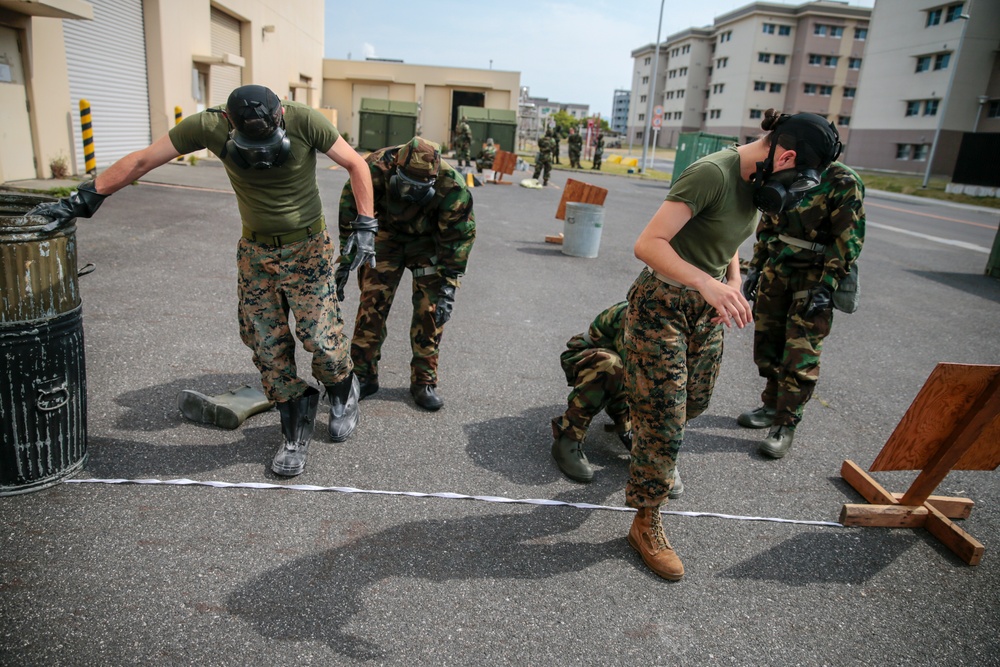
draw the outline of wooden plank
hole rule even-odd
[[[502,150],[497,150],[495,155],[492,169],[497,173],[497,181],[501,178],[503,174],[512,175],[516,166],[517,158],[516,154]]]
[[[984,552],[984,546],[974,538],[933,507],[928,507],[930,513],[924,525],[925,528],[967,564],[973,566],[978,565]]]
[[[596,205],[600,206],[604,204],[608,191],[607,189],[589,184],[570,178],[568,178],[555,217],[558,219],[565,220],[565,210],[567,202],[576,202]]]
[[[1000,375],[1000,366],[940,363],[935,368],[871,466],[871,471],[902,470],[925,470],[940,452],[943,445],[952,441],[963,431],[969,429],[965,436],[972,439],[950,470],[992,470],[1000,466],[1000,404],[991,400],[991,388]],[[985,414],[968,415],[978,403]]]
[[[997,374],[989,385],[977,398],[966,414],[956,425],[952,436],[945,441],[919,474],[901,500],[902,504],[922,504],[964,455],[976,447],[988,453],[992,450],[1000,451],[1000,441],[985,442],[981,438],[983,431],[996,415],[1000,415],[1000,374]]]
[[[846,459],[842,465],[841,476],[861,495],[870,503],[890,505],[897,504],[896,498],[855,463]]]
[[[556,235],[545,235],[545,242],[548,243],[559,244],[563,244],[564,238],[563,232]]]
[[[967,519],[970,515],[975,503],[970,498],[941,496],[932,495],[925,502],[926,505],[931,505],[937,510],[945,516],[951,519]],[[904,493],[893,493],[892,496],[898,501],[903,497]]]
[[[851,504],[845,504],[842,508],[839,521],[844,526],[894,527],[916,528],[924,525],[929,515],[929,509],[923,506]]]

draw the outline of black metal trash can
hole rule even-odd
[[[47,220],[23,215],[37,204],[54,199],[46,196],[0,193],[0,437],[0,497],[46,488],[81,469],[86,460],[86,375],[74,221],[50,231],[44,230]]]

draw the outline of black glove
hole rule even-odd
[[[370,267],[374,268],[376,264],[375,253],[375,235],[378,230],[378,220],[369,216],[358,215],[351,225],[353,231],[348,237],[341,253],[343,255],[349,255],[356,250],[355,259],[351,262],[349,270],[353,271],[363,264],[368,263]]]
[[[29,211],[25,216],[37,216],[46,218],[53,222],[44,227],[42,231],[51,231],[78,217],[89,218],[96,212],[107,196],[96,192],[94,181],[86,181],[78,186],[77,190],[73,192],[67,197],[62,198],[55,202],[40,204]]]
[[[436,326],[440,328],[450,319],[453,309],[455,301],[456,287],[449,283],[443,282],[440,288],[434,316]]]
[[[809,290],[809,295],[804,315],[807,319],[821,312],[832,309],[832,300],[833,290],[827,285],[822,283]]]
[[[748,270],[745,278],[742,283],[741,288],[742,294],[747,301],[755,301],[757,296],[761,272],[758,268],[751,266]]]
[[[339,263],[334,275],[336,290],[336,294],[338,301],[343,302],[345,298],[345,287],[351,272],[351,265],[344,261]]]

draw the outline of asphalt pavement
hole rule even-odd
[[[624,539],[632,516],[622,509],[628,458],[602,414],[591,427],[584,449],[598,471],[590,485],[573,484],[552,463],[550,419],[563,411],[568,390],[558,360],[565,343],[604,308],[622,299],[641,268],[631,246],[667,192],[664,184],[595,173],[554,170],[550,187],[538,191],[516,185],[529,171],[474,190],[478,237],[442,346],[439,392],[446,404],[437,414],[420,411],[409,398],[409,287],[405,279],[390,317],[378,393],[362,402],[360,427],[344,444],[328,442],[324,401],[304,475],[288,481],[267,470],[281,436],[276,411],[257,415],[232,432],[185,422],[175,405],[182,388],[211,394],[260,381],[237,327],[235,250],[241,229],[234,196],[219,164],[203,160],[198,166],[166,165],[108,200],[93,219],[77,221],[78,262],[97,266],[80,280],[86,341],[89,460],[78,476],[47,489],[0,499],[0,665],[615,665],[1000,666],[1000,479],[997,472],[952,471],[936,493],[969,497],[977,504],[961,526],[986,546],[981,565],[969,567],[923,529],[847,528],[835,525],[843,504],[864,502],[838,475],[845,458],[868,468],[938,361],[1000,365],[1000,281],[982,275],[999,217],[995,212],[868,196],[869,229],[861,261],[862,305],[855,315],[837,314],[823,353],[821,378],[789,456],[774,462],[755,453],[761,433],[739,428],[735,415],[757,404],[762,383],[751,360],[752,330],[728,330],[721,374],[708,412],[689,423],[680,459],[686,494],[667,506],[666,532],[688,571],[682,582],[667,583],[649,572]],[[568,176],[609,189],[598,258],[568,257],[543,237],[564,230],[554,214]],[[345,173],[325,166],[317,172],[328,218],[333,221]],[[905,491],[915,473],[875,473],[889,491]],[[352,283],[343,308],[351,332],[359,293]],[[130,483],[148,479],[230,483],[235,486]],[[299,351],[299,374],[308,377],[309,358]],[[510,503],[519,498],[557,503]]]

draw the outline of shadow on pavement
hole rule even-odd
[[[630,553],[620,535],[604,542],[590,543],[574,541],[566,535],[579,527],[592,513],[563,507],[539,507],[528,513],[410,522],[369,535],[356,526],[340,546],[284,564],[241,586],[227,598],[228,611],[249,623],[263,637],[283,641],[319,641],[353,660],[396,661],[403,657],[390,655],[385,647],[347,630],[354,617],[365,612],[371,589],[378,589],[378,604],[393,606],[392,596],[407,596],[406,587],[398,584],[400,579],[420,579],[435,582],[478,579],[540,580],[566,573],[576,573],[604,560],[627,557]],[[556,499],[568,502],[600,502],[602,492],[590,487],[561,494]]]
[[[936,282],[960,291],[987,299],[1000,304],[1000,281],[987,275],[981,274],[908,270],[908,273]]]

